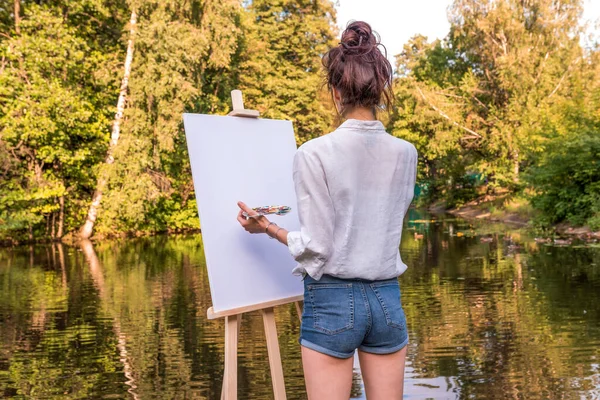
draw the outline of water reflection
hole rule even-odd
[[[208,321],[205,316],[211,301],[200,236],[177,236],[115,241],[71,247],[60,245],[34,246],[0,250],[0,398],[182,398],[219,399],[222,380],[223,356],[223,321]],[[600,249],[591,246],[555,247],[533,241],[523,233],[490,224],[478,226],[459,220],[412,212],[402,244],[403,257],[410,269],[400,278],[410,337],[406,375],[406,397],[417,399],[496,399],[597,398],[600,394]],[[258,312],[245,315],[240,335],[239,378],[240,399],[272,399],[262,321]],[[299,322],[292,304],[275,310],[287,389],[289,399],[305,399],[298,341]],[[364,398],[364,388],[357,372],[353,384],[353,398]]]

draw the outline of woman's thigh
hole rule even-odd
[[[366,395],[369,400],[400,400],[403,396],[405,362],[407,346],[395,353],[387,354],[376,354],[364,352],[359,350],[359,357],[362,376],[365,385]]]
[[[316,351],[306,347],[302,346],[302,360],[307,392],[309,400],[348,400],[351,392],[353,363],[353,357],[347,358],[337,358]]]

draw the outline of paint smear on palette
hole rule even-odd
[[[291,207],[287,206],[279,205],[275,205],[271,206],[264,206],[251,208],[258,214],[251,216],[253,217],[267,215],[285,215],[291,211]],[[246,218],[250,217],[245,211],[243,214]]]

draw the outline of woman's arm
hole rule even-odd
[[[290,232],[271,223],[266,217],[260,216],[249,218],[244,217],[243,212],[250,216],[256,212],[241,202],[237,202],[241,210],[238,214],[238,221],[248,233],[266,233],[280,242],[287,245],[293,258],[297,261],[301,269],[318,280],[322,274],[322,268],[328,260],[333,250],[334,210],[327,185],[324,169],[320,161],[316,155],[305,152],[301,146],[295,155],[293,167],[295,188],[297,199],[300,230]]]
[[[293,171],[293,176],[297,198],[298,211],[300,230],[289,232],[287,238],[289,251],[298,263],[298,271],[306,272],[315,279],[319,279],[323,272],[323,268],[333,253],[333,237],[335,213],[327,182],[324,168],[318,156],[306,148],[310,142],[299,148],[294,158]]]

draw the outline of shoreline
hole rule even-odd
[[[73,246],[84,240],[90,240],[92,243],[105,240],[132,239],[141,238],[145,238],[157,236],[171,236],[202,233],[200,228],[190,228],[188,229],[169,230],[158,232],[122,232],[111,234],[105,234],[95,235],[88,239],[83,239],[72,233],[68,233],[60,239],[56,239],[44,238],[29,240],[18,241],[6,239],[0,240],[0,248],[6,248],[31,245],[49,245],[60,244]]]
[[[498,199],[480,199],[469,202],[462,206],[454,208],[446,209],[444,203],[437,203],[427,209],[431,212],[443,212],[469,220],[480,220],[498,222],[524,228],[532,231],[536,229],[532,224],[532,215],[526,212],[510,211],[503,206],[498,207]],[[544,237],[561,236],[586,240],[591,240],[600,239],[600,231],[593,231],[589,226],[575,226],[566,222],[561,222],[550,227],[548,232],[543,235]],[[494,210],[489,210],[494,207]],[[506,198],[499,198],[503,200]]]
[[[445,213],[468,220],[490,221],[510,225],[516,228],[522,228],[532,231],[536,230],[531,221],[532,214],[528,216],[527,212],[510,211],[501,205],[501,201],[505,201],[505,197],[490,198],[486,197],[471,201],[459,207],[447,209],[443,200],[424,208],[429,212],[435,214]],[[600,240],[600,231],[593,232],[588,226],[574,226],[565,222],[554,225],[540,236],[547,238],[556,236],[581,239],[586,241]],[[131,239],[143,237],[181,235],[197,233],[201,233],[201,229],[197,228],[188,229],[169,230],[162,232],[123,232],[111,234],[101,234],[88,239],[93,242],[118,239]],[[7,240],[0,240],[0,248],[6,248],[30,245],[51,244],[58,244],[75,245],[82,240],[70,232],[61,239],[53,239],[45,238],[21,241]]]
[[[505,223],[522,227],[526,227],[530,225],[530,221],[515,213],[506,212],[504,213],[492,215],[491,211],[471,205],[463,206],[457,208],[447,209],[443,211],[443,212],[469,220],[484,220]]]

